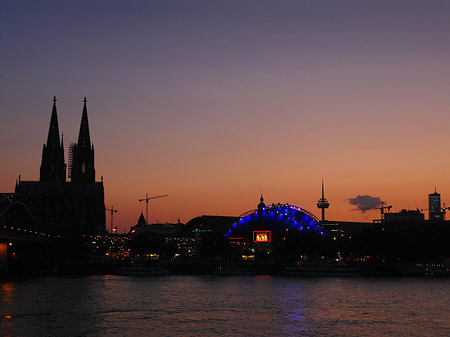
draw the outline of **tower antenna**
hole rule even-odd
[[[322,178],[322,196],[318,201],[317,206],[322,212],[322,223],[326,222],[325,221],[325,209],[327,209],[330,205],[326,198],[325,200],[324,193],[324,181]]]

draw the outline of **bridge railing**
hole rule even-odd
[[[44,242],[48,241],[53,237],[49,234],[40,232],[27,229],[24,229],[19,227],[9,226],[3,223],[4,224],[0,224],[0,238],[5,239],[11,239],[23,241],[35,241]]]

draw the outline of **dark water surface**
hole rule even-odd
[[[229,277],[207,276],[174,276],[139,278],[116,276],[94,276],[77,278],[63,278],[55,277],[0,284],[0,336],[450,336],[450,279],[427,279],[405,278],[394,279],[336,278],[292,278],[276,276],[241,276]]]

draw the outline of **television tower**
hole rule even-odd
[[[329,202],[325,199],[324,194],[324,183],[322,178],[322,195],[321,199],[318,200],[317,207],[322,210],[322,223],[324,223],[325,219],[325,209],[329,207],[330,206]]]

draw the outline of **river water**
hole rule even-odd
[[[107,275],[75,278],[51,277],[0,284],[0,336],[381,336],[450,336],[450,279],[400,278],[383,279],[377,278],[304,278],[273,276],[171,276],[142,278]]]

